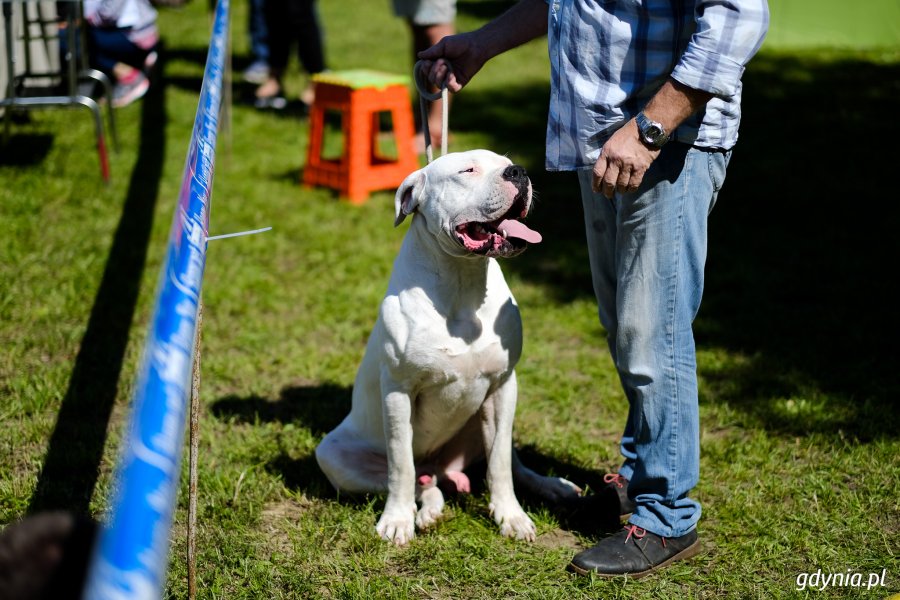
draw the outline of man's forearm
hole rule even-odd
[[[671,132],[685,120],[700,109],[712,98],[712,94],[686,86],[671,78],[657,91],[643,111],[648,118],[661,123],[667,132]]]
[[[545,0],[521,0],[504,13],[478,30],[481,45],[485,56],[489,59],[502,53],[546,34],[548,25],[548,6]]]

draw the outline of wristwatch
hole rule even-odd
[[[636,122],[641,140],[646,144],[657,149],[661,148],[670,139],[662,124],[658,122],[650,120],[643,112],[639,112],[636,117]]]

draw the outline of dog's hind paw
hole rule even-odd
[[[442,510],[436,507],[426,506],[418,511],[415,521],[416,527],[419,529],[426,529],[436,524],[442,515]]]
[[[420,495],[421,507],[416,515],[415,522],[418,529],[425,529],[433,525],[441,518],[443,509],[445,504],[442,492],[438,487],[435,486],[421,490]]]
[[[509,510],[499,510],[491,503],[490,509],[495,521],[500,527],[500,533],[505,536],[528,541],[533,542],[536,536],[536,528],[533,522],[527,514],[519,507]]]

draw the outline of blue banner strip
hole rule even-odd
[[[182,185],[172,225],[166,260],[161,271],[158,297],[134,394],[131,418],[124,439],[110,503],[109,520],[100,533],[83,597],[87,600],[157,599],[162,597],[166,576],[170,531],[177,495],[186,418],[188,411],[194,353],[196,349],[201,288],[206,259],[207,237],[217,133],[228,39],[229,0],[218,0],[214,24],[199,102],[186,160]]]

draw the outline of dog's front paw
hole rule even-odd
[[[492,504],[488,505],[495,521],[500,527],[501,534],[507,537],[529,541],[534,541],[536,536],[536,528],[533,522],[520,506],[503,506]]]
[[[406,544],[414,537],[415,521],[416,512],[414,503],[412,510],[390,511],[386,510],[379,520],[376,526],[376,530],[379,536],[384,540],[392,542],[398,546],[402,546]]]

